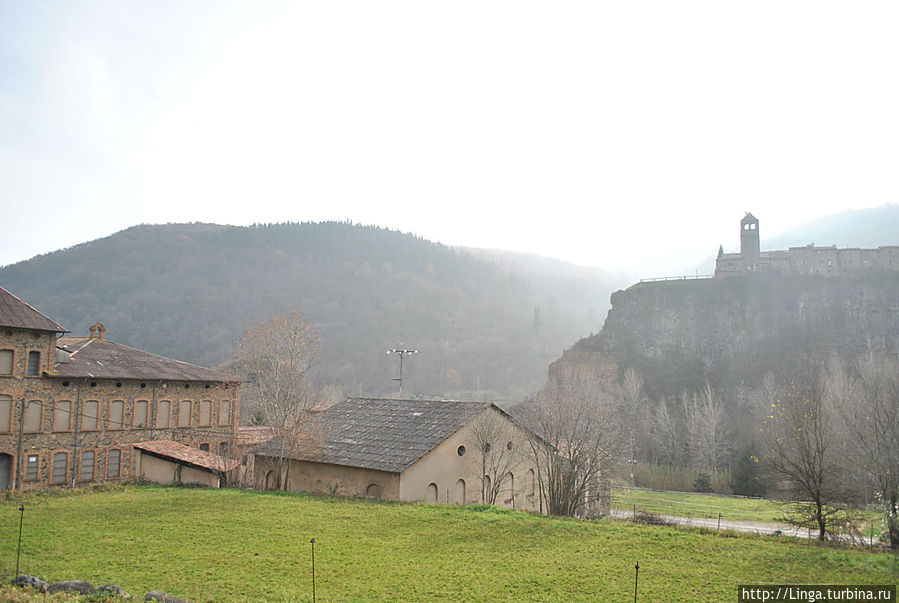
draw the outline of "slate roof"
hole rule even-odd
[[[57,347],[69,353],[69,362],[57,362],[55,375],[60,377],[83,378],[187,381],[190,382],[235,382],[240,379],[225,373],[160,356],[141,350],[102,339],[79,337],[65,337],[57,340]]]
[[[206,470],[223,472],[231,470],[237,467],[237,460],[224,458],[218,455],[169,440],[159,440],[132,444],[133,447],[147,452],[155,456],[167,458],[189,465]]]
[[[351,398],[317,414],[310,429],[314,434],[304,440],[303,449],[295,455],[295,459],[399,473],[403,471],[462,427],[476,415],[493,403],[465,401]],[[273,440],[257,448],[256,454],[277,456],[278,441]]]
[[[43,314],[4,288],[0,285],[0,327],[8,327],[64,333],[69,331],[58,323]]]

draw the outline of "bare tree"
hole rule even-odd
[[[299,313],[276,316],[246,331],[236,346],[234,354],[237,367],[248,381],[248,394],[255,399],[261,420],[272,428],[278,451],[276,485],[277,489],[287,489],[290,461],[301,446],[308,446],[311,440],[309,411],[317,404],[318,396],[311,379],[311,371],[318,348],[318,337]]]
[[[766,402],[763,430],[767,438],[767,459],[773,472],[786,483],[793,503],[793,511],[786,519],[797,525],[817,527],[819,540],[824,540],[831,521],[837,519],[844,511],[839,505],[843,497],[841,469],[838,459],[832,409],[825,402],[819,387],[812,383],[804,391],[794,385],[788,386],[777,397]]]
[[[847,455],[860,467],[864,469],[863,479],[871,477],[880,500],[884,507],[891,548],[899,546],[899,461],[899,362],[893,357],[880,356],[872,354],[859,360],[857,364],[857,377],[848,373],[836,356],[830,361],[826,389],[828,397],[840,411],[840,416],[847,432]]]
[[[615,453],[621,449],[621,430],[617,405],[613,396],[603,390],[597,376],[589,372],[567,369],[549,382],[536,401],[532,421],[535,431],[542,439],[532,441],[532,451],[537,467],[541,498],[548,513],[553,515],[582,516],[591,514],[601,500],[611,463]]]
[[[731,440],[725,431],[725,411],[720,399],[715,393],[710,384],[706,382],[705,387],[697,394],[688,395],[685,393],[683,397],[686,426],[690,456],[694,467],[700,470],[715,472],[724,466],[732,450]]]
[[[656,453],[660,460],[670,465],[678,465],[681,461],[684,442],[682,425],[679,416],[671,412],[667,401],[662,399],[652,415],[652,433],[654,438]]]
[[[504,420],[489,408],[490,412],[483,414],[479,420],[473,423],[471,430],[474,443],[477,450],[474,458],[479,465],[481,486],[481,503],[495,504],[500,493],[508,481],[508,476],[517,464],[518,453],[513,444],[513,432],[508,421]]]
[[[646,397],[643,392],[644,379],[634,369],[628,369],[624,374],[619,385],[618,392],[619,410],[624,431],[625,439],[623,443],[625,447],[624,454],[628,463],[634,463],[640,458],[647,432],[646,426],[649,420],[649,411]]]

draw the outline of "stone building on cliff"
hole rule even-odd
[[[62,337],[68,330],[0,286],[0,489],[32,490],[45,487],[121,481],[142,475],[152,468],[152,478],[158,481],[178,481],[179,476],[192,476],[191,480],[217,486],[238,464],[230,458],[235,447],[240,403],[240,380],[224,373],[167,358],[106,340],[104,326],[96,322],[88,337]],[[193,447],[198,454],[187,454],[178,444]]]
[[[834,246],[818,246],[792,247],[786,250],[760,251],[759,220],[750,213],[746,213],[740,224],[741,231],[740,235],[741,249],[739,253],[725,253],[720,247],[716,261],[715,277],[735,276],[749,272],[770,272],[788,275],[813,275],[836,276],[859,271],[899,271],[899,246],[881,246],[876,249],[847,248],[839,249]]]

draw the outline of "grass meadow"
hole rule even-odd
[[[21,504],[25,509],[20,569],[49,581],[79,579],[119,585],[138,599],[153,588],[196,601],[312,601],[310,538],[315,538],[316,592],[318,601],[404,600],[632,601],[636,561],[640,563],[639,584],[640,601],[733,601],[739,583],[895,584],[898,574],[892,554],[838,548],[806,541],[750,535],[718,534],[609,520],[585,521],[545,517],[482,506],[459,507],[394,503],[264,492],[135,486],[98,491],[69,491],[11,496],[0,502],[0,575],[7,582],[14,571]]]
[[[659,515],[670,515],[686,517],[714,519],[720,515],[723,520],[771,523],[784,523],[784,512],[789,504],[772,500],[724,495],[682,492],[659,491],[633,487],[615,487],[612,491],[612,508],[628,511],[636,510]],[[857,511],[860,528],[867,534],[873,522],[878,528],[881,520],[881,512],[873,510]]]

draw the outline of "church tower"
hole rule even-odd
[[[740,238],[742,259],[746,265],[750,265],[758,260],[760,253],[759,226],[759,221],[751,213],[747,212],[745,216],[741,221],[741,236]]]

